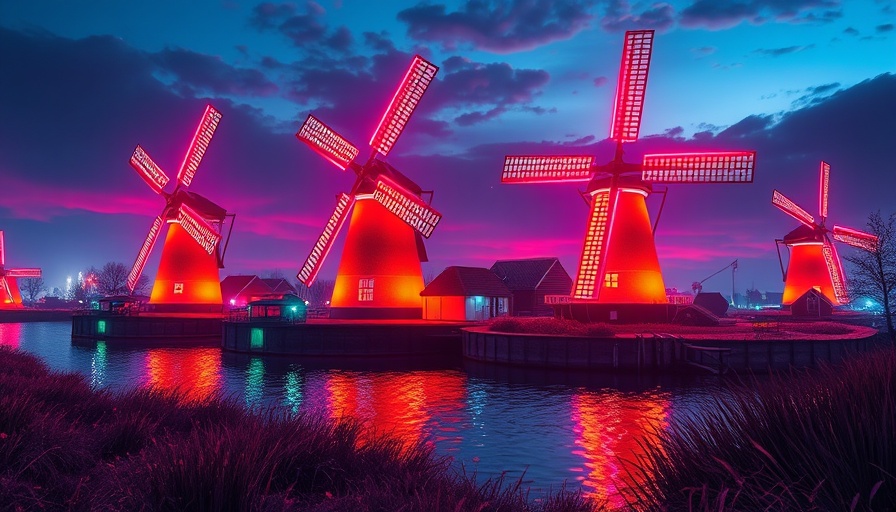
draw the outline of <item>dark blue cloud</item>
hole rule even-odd
[[[668,3],[654,3],[639,13],[633,12],[632,8],[626,0],[609,0],[600,21],[602,27],[606,30],[616,32],[631,30],[656,29],[661,31],[671,27],[674,21],[674,9]]]
[[[345,53],[350,50],[354,42],[354,38],[351,32],[345,27],[340,27],[331,30],[322,20],[324,10],[320,5],[310,1],[305,4],[305,11],[300,11],[296,5],[291,3],[278,3],[264,2],[254,7],[249,22],[250,26],[262,31],[276,31],[291,41],[294,46],[307,50],[330,51]]]
[[[163,73],[170,73],[174,79],[173,86],[185,95],[194,96],[200,94],[208,94],[230,96],[269,96],[278,92],[278,87],[261,72],[256,69],[236,68],[225,63],[218,57],[202,54],[179,48],[170,48],[153,55],[151,59]]]
[[[842,17],[839,0],[697,0],[680,12],[680,23],[687,27],[702,27],[712,29],[719,29],[733,26],[745,21],[757,24],[769,22],[806,23],[826,23]]]
[[[753,53],[766,56],[776,57],[804,51],[815,48],[814,43],[809,45],[799,45],[777,48],[757,49],[753,51]]]
[[[567,39],[586,28],[593,16],[590,11],[596,2],[592,0],[572,0],[561,2],[549,0],[467,0],[457,11],[449,11],[447,5],[422,3],[399,12],[396,18],[407,25],[407,35],[419,41],[436,43],[451,51],[462,48],[471,48],[499,53],[507,53],[535,48],[550,42]]]

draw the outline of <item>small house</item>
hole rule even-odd
[[[545,297],[552,295],[570,296],[572,286],[572,280],[557,258],[553,257],[536,258],[511,260],[499,260],[492,265],[491,271],[500,278],[512,294],[512,301],[510,315],[515,316],[553,316],[554,312],[552,306],[546,303]]]
[[[221,282],[221,286],[222,298],[226,307],[245,307],[250,301],[266,298],[272,298],[272,290],[264,281],[255,275],[233,275],[225,277]]]
[[[483,321],[493,317],[508,315],[512,293],[490,269],[475,267],[450,266],[435,278],[420,294],[423,299],[423,319],[431,320]]]
[[[262,278],[261,281],[265,283],[270,289],[273,297],[283,297],[286,295],[298,295],[296,288],[286,279],[282,278]]]
[[[801,296],[796,299],[790,306],[792,316],[819,318],[833,316],[833,303],[820,291],[813,288],[809,290]]]

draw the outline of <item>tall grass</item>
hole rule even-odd
[[[605,324],[595,323],[584,323],[574,320],[549,317],[533,317],[529,318],[511,317],[492,319],[488,326],[489,330],[498,332],[578,336],[601,337],[614,337],[614,330]]]
[[[514,485],[500,478],[480,482],[453,469],[450,459],[436,456],[426,443],[410,447],[390,437],[370,438],[357,423],[306,416],[294,417],[282,410],[248,411],[234,401],[217,398],[190,404],[184,395],[141,389],[119,394],[92,391],[82,377],[51,372],[34,357],[0,348],[0,508],[12,510],[244,510],[377,511],[585,511],[599,508],[576,492],[559,491],[539,501],[530,499],[519,481]]]
[[[632,508],[662,510],[896,510],[896,351],[887,349],[852,358],[839,367],[827,367],[818,372],[780,375],[767,382],[736,387],[730,396],[720,397],[703,409],[699,415],[679,421],[664,432],[658,432],[659,443],[648,447],[645,455],[636,462],[645,477],[635,491],[636,500]]]

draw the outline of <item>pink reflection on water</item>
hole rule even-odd
[[[7,347],[14,349],[18,349],[20,346],[20,341],[22,334],[22,324],[18,323],[0,323],[0,346]]]
[[[212,397],[221,390],[221,350],[217,348],[198,348],[181,351],[166,349],[151,349],[146,352],[143,380],[145,385],[161,390],[179,392],[187,402],[207,400]]]
[[[604,501],[614,509],[626,506],[625,495],[637,483],[643,481],[644,475],[633,470],[631,463],[644,453],[641,443],[656,441],[656,432],[666,429],[670,402],[667,396],[646,394],[628,394],[617,391],[603,390],[599,392],[585,392],[574,395],[572,399],[572,418],[576,437],[574,454],[583,457],[584,468],[572,468],[573,472],[583,473],[578,477],[585,495]]]
[[[461,373],[445,373],[417,372],[378,374],[365,374],[345,372],[335,372],[318,375],[325,382],[317,383],[309,382],[306,388],[307,407],[320,411],[331,419],[349,418],[360,422],[366,429],[360,443],[367,442],[377,435],[389,435],[401,441],[403,446],[408,447],[428,438],[435,428],[435,421],[451,423],[462,421],[458,412],[464,410],[466,398],[466,376]],[[442,424],[437,426],[442,430],[446,430]]]

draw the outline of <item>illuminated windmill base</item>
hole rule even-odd
[[[410,226],[370,197],[359,196],[354,205],[331,299],[330,318],[370,319],[422,319],[422,299],[420,295],[424,285],[415,232]]]
[[[18,309],[23,307],[21,294],[15,277],[6,276],[0,283],[0,309]]]
[[[219,313],[223,303],[220,286],[218,261],[214,251],[210,254],[194,240],[189,233],[176,222],[170,222],[162,253],[158,271],[151,293],[149,303],[155,305],[155,310],[176,312],[207,311],[216,307]]]
[[[782,300],[782,305],[789,306],[811,289],[815,289],[824,295],[834,306],[843,305],[837,298],[829,271],[825,259],[822,242],[806,242],[789,245],[790,251],[790,256]]]
[[[599,188],[595,190],[592,202],[589,231],[599,228],[604,211],[610,216],[607,231],[603,236],[587,236],[572,298],[573,302],[616,304],[658,304],[667,302],[664,284],[655,247],[651,223],[645,200],[650,186],[631,185],[615,189],[615,200],[609,197],[610,188]],[[592,241],[599,243],[601,238],[606,238],[606,248],[603,252],[603,266],[599,260],[602,255],[591,250]]]

